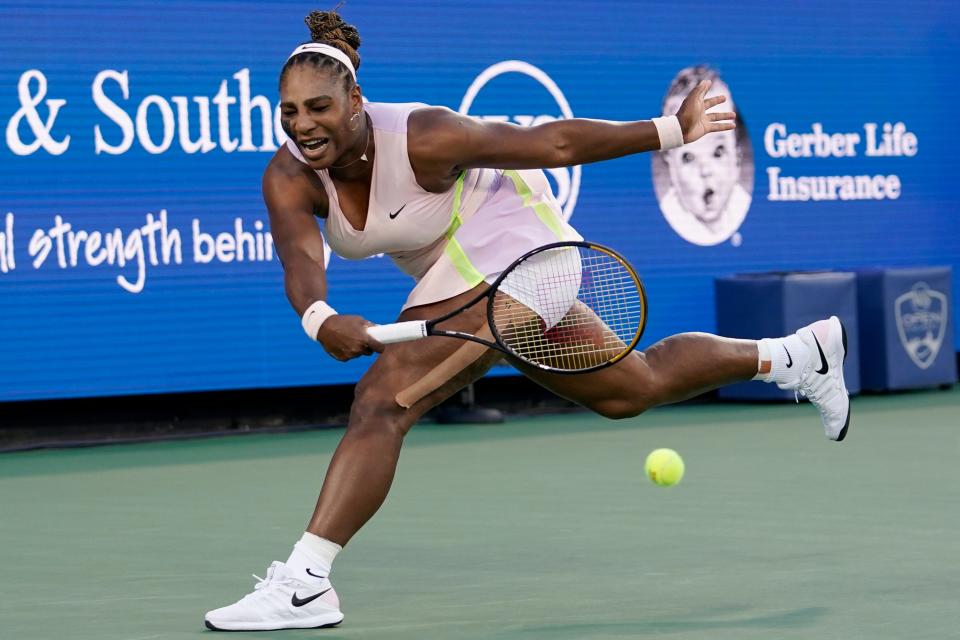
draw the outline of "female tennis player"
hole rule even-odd
[[[286,293],[306,330],[333,358],[343,361],[377,352],[381,354],[358,384],[349,423],[330,464],[310,523],[286,562],[273,562],[254,590],[234,604],[206,613],[206,627],[219,630],[260,630],[333,626],[343,621],[339,600],[328,577],[337,553],[381,506],[391,485],[404,437],[418,417],[488,370],[501,353],[488,349],[401,406],[397,395],[443,371],[464,341],[433,338],[384,346],[369,335],[370,322],[359,316],[338,313],[325,302],[324,244],[316,218],[324,219],[327,241],[336,254],[355,260],[384,252],[416,282],[398,318],[403,321],[434,319],[461,307],[525,252],[555,241],[581,239],[565,221],[541,169],[582,164],[675,147],[733,127],[734,113],[708,111],[724,102],[723,96],[704,99],[710,83],[701,83],[684,100],[675,115],[645,121],[616,122],[570,119],[529,127],[475,120],[447,109],[420,104],[364,103],[358,81],[360,35],[334,12],[312,12],[306,19],[313,41],[295,49],[280,72],[281,118],[289,140],[268,164],[262,184],[273,236],[284,269]],[[842,440],[849,420],[849,401],[841,370],[845,353],[842,325],[833,317],[813,324],[788,337],[756,341],[731,339],[700,333],[676,334],[601,370],[577,375],[554,374],[509,357],[514,366],[541,385],[610,419],[636,416],[652,406],[676,402],[733,382],[760,378],[805,395],[819,409],[828,439]],[[473,334],[483,331],[488,318],[479,304],[447,321],[449,328]]]

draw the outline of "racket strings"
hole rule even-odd
[[[627,350],[642,329],[645,310],[643,298],[634,275],[628,266],[616,256],[594,247],[568,246],[548,250],[534,255],[511,270],[500,284],[492,302],[491,317],[500,341],[518,357],[538,365],[567,370],[589,369],[603,364],[619,356]]]

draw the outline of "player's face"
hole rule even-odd
[[[286,134],[295,141],[304,157],[313,169],[324,169],[335,163],[356,144],[361,128],[350,131],[350,119],[353,114],[362,111],[362,101],[358,86],[348,93],[344,88],[341,79],[325,70],[320,70],[310,65],[300,65],[289,69],[280,87],[281,105],[281,123]]]
[[[735,133],[731,130],[707,135],[696,141],[668,151],[667,158],[671,180],[685,209],[703,222],[708,223],[716,221],[723,211],[739,176]]]

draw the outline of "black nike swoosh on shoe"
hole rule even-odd
[[[322,578],[326,578],[328,576],[320,576],[312,572],[310,568],[306,568],[306,573],[311,576],[322,579]]]
[[[325,590],[306,598],[301,599],[297,596],[296,592],[292,595],[291,602],[292,606],[297,607],[301,607],[315,600],[330,590],[330,588]]]
[[[793,363],[792,357],[790,353],[787,349],[785,345],[782,345],[788,357],[788,361],[786,365],[787,368],[791,368]]]
[[[395,219],[405,207],[407,205],[405,204],[399,208],[396,212],[392,213],[388,213],[389,218],[391,219]]]
[[[818,341],[815,334],[813,334],[814,339],[817,346],[821,361],[821,367],[815,371],[821,375],[828,373],[829,369],[829,366],[821,346]]]

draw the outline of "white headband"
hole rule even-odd
[[[308,52],[319,53],[335,59],[345,65],[350,72],[355,82],[357,82],[356,71],[348,56],[340,50],[334,47],[320,43],[308,43],[298,47],[290,54],[289,59],[301,53]]]

